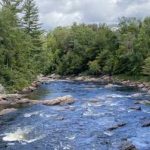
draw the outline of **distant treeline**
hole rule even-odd
[[[118,26],[115,30],[106,25],[100,25],[92,24],[94,25],[78,24],[74,23],[72,26],[66,27],[58,27],[52,31],[50,31],[46,36],[41,29],[38,18],[38,9],[34,1],[35,0],[1,0],[0,15],[0,83],[2,84],[10,90],[18,90],[30,84],[38,74],[42,73],[47,74],[54,73],[62,75],[82,74],[97,75],[105,74],[114,75],[122,74],[138,76],[141,75],[150,75],[150,19],[148,16],[144,21],[140,21],[135,18],[121,18],[119,22]]]
[[[80,73],[94,75],[106,74],[113,75],[123,74],[136,76],[143,75],[150,75],[150,18],[148,17],[143,20],[145,21],[140,21],[135,18],[128,18],[122,17],[119,21],[117,28],[111,28],[105,24],[101,25],[95,25],[97,24],[90,25],[82,24],[78,25],[75,23],[70,27],[59,27],[54,30],[48,34],[47,39],[47,48],[50,52],[50,58],[51,56],[49,67],[47,70],[47,74],[52,72],[64,75],[78,74]]]

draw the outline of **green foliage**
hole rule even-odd
[[[149,57],[145,59],[143,69],[143,74],[148,75],[150,75],[150,57]]]
[[[81,73],[86,72],[93,75],[102,74],[107,74],[112,75],[119,74],[123,74],[135,76],[140,76],[143,72],[142,67],[146,58],[145,66],[144,64],[145,71],[150,65],[147,61],[147,57],[149,56],[150,42],[150,32],[149,28],[150,22],[150,18],[146,18],[143,22],[140,21],[135,18],[128,18],[122,17],[118,26],[118,30],[114,31],[109,28],[108,26],[104,25],[91,25],[79,24],[81,25],[74,24],[70,27],[60,27],[49,33],[47,39],[47,47],[50,51],[51,59],[48,66],[47,73],[52,73],[50,72],[58,73],[62,75],[73,74],[77,74]]]
[[[3,4],[4,4],[1,10],[0,11],[0,60],[0,83],[2,83],[7,89],[12,91],[21,89],[22,88],[30,84],[36,76],[38,74],[45,69],[43,66],[47,62],[48,54],[47,50],[42,47],[37,47],[35,44],[31,35],[26,33],[20,26],[18,20],[19,20],[18,15],[18,11],[13,11],[18,9],[18,5],[19,5],[21,1],[11,1],[7,0],[7,3],[3,0]]]
[[[40,33],[39,31],[40,27],[38,15],[38,9],[34,1],[35,0],[25,0],[23,8],[23,14],[24,12],[23,21],[23,26],[26,32],[31,35],[31,36],[36,38],[38,37]]]
[[[89,65],[89,73],[93,75],[95,75],[99,74],[101,70],[100,71],[100,66],[97,60],[93,60],[95,61],[90,61],[88,65]]]
[[[115,31],[106,25],[89,25],[81,24],[77,25],[76,23],[69,27],[58,27],[46,35],[43,35],[40,26],[38,16],[38,10],[34,0],[1,0],[2,6],[0,10],[0,76],[0,82],[8,88],[8,90],[18,90],[30,84],[37,74],[42,73],[48,74],[51,73],[56,73],[62,75],[68,75],[84,73],[92,75],[99,75],[103,74],[116,75],[122,74],[125,76],[132,76],[134,77],[143,75],[150,76],[150,29],[150,18],[148,17],[142,22],[134,18],[121,18],[118,26],[118,30]]]

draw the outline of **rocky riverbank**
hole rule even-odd
[[[65,103],[71,104],[70,103],[74,102],[73,98],[69,97],[71,96],[62,97],[56,98],[58,99],[43,101],[39,101],[27,99],[26,96],[27,95],[37,89],[39,85],[44,84],[46,84],[56,80],[70,80],[77,81],[94,82],[98,82],[102,84],[106,84],[106,88],[107,86],[108,88],[113,86],[113,84],[117,84],[122,85],[129,86],[141,89],[141,90],[150,94],[150,86],[148,83],[140,82],[135,82],[128,80],[122,80],[115,78],[107,76],[96,77],[90,76],[61,76],[53,74],[52,75],[46,76],[41,76],[43,75],[38,76],[36,81],[33,82],[30,86],[23,89],[24,90],[19,91],[15,94],[5,94],[5,92],[2,94],[0,94],[0,110],[2,113],[0,112],[0,115],[3,114],[3,115],[8,113],[6,112],[11,112],[11,109],[14,113],[14,109],[22,107],[39,103],[46,105],[55,105]],[[139,103],[150,104],[150,102],[149,100],[145,100],[143,101],[137,101],[137,103]]]
[[[61,76],[53,74],[51,75],[50,75],[46,77],[44,78],[46,78],[46,82],[54,80],[62,79],[67,80],[81,81],[90,82],[99,82],[103,84],[108,84],[106,85],[111,86],[113,84],[117,84],[127,86],[138,88],[142,91],[147,92],[149,95],[150,93],[150,83],[145,82],[135,81],[129,80],[119,79],[116,77],[111,76],[111,77],[106,75],[102,76]]]

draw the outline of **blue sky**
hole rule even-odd
[[[36,0],[36,2],[39,8],[40,14],[40,20],[43,24],[43,28],[47,29],[51,29],[61,25],[62,26],[70,25],[74,22],[83,23],[102,23],[113,24],[117,23],[118,18],[123,17],[121,16],[130,17],[136,17],[141,19],[147,16],[150,16],[150,0]]]

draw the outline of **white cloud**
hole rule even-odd
[[[118,18],[123,16],[130,17],[135,17],[142,18],[146,16],[150,15],[150,0],[36,0],[40,13],[40,20],[43,24],[43,27],[47,29],[54,28],[54,27],[62,25],[63,26],[73,24],[71,23],[76,22],[83,23],[81,22],[88,23],[106,23],[111,24],[116,22]]]

